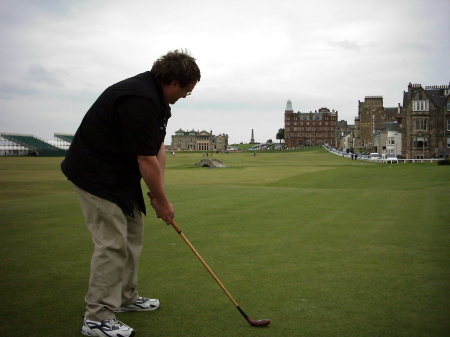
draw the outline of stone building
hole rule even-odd
[[[421,84],[413,84],[409,83],[407,92],[404,92],[403,99],[403,112],[401,116],[402,134],[402,154],[407,159],[417,159],[439,157],[437,158],[447,157],[450,153],[450,101],[449,97],[450,89],[450,85],[438,85],[422,87]]]
[[[228,147],[228,135],[224,134],[215,135],[211,132],[203,131],[185,131],[181,129],[177,131],[176,130],[175,135],[172,135],[172,140],[170,150],[198,151],[226,151]]]
[[[358,101],[358,115],[355,119],[355,137],[354,147],[367,150],[374,151],[375,145],[375,141],[374,137],[376,128],[383,123],[391,121],[396,121],[397,116],[401,113],[401,108],[400,104],[396,107],[383,107],[383,96],[366,96],[364,102]]]
[[[285,111],[285,119],[284,123],[285,127],[285,146],[288,148],[294,148],[300,146],[307,146],[328,144],[332,146],[336,146],[336,137],[338,112],[334,110],[332,112],[327,108],[322,108],[313,112],[304,113],[300,112],[294,113],[292,106],[292,102],[288,100]]]

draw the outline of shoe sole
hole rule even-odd
[[[140,307],[133,308],[121,307],[114,311],[116,313],[133,311],[140,312],[154,311],[160,308],[160,304],[158,301],[158,306],[154,307],[146,308],[138,308]]]
[[[115,312],[117,313],[124,312],[134,311],[139,312],[154,311],[158,309],[159,307],[159,306],[155,308],[142,309],[136,308],[137,309],[120,308],[114,311]]]
[[[100,336],[97,334],[93,332],[92,333],[89,331],[85,330],[85,327],[82,327],[81,332],[83,334],[87,336],[92,336],[103,337],[107,337],[107,335],[103,334]],[[131,337],[135,336],[135,331],[132,331],[132,332],[129,337]]]
[[[87,336],[95,336],[95,334],[89,333],[91,332],[85,330],[84,327],[81,329],[81,333]]]

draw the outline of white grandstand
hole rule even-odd
[[[57,133],[54,134],[54,139],[49,141],[45,141],[32,135],[0,133],[0,156],[25,156],[29,155],[38,156],[63,156],[69,147],[73,139],[73,135]]]
[[[6,139],[1,136],[0,137],[0,156],[14,156],[27,155],[28,153],[28,148]]]

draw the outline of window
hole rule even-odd
[[[390,145],[395,145],[395,138],[393,137],[388,137],[388,141],[387,144]]]
[[[414,147],[420,148],[424,148],[428,147],[427,140],[427,138],[425,137],[415,137],[414,142]]]
[[[429,111],[429,101],[427,100],[421,100],[417,101],[413,101],[413,111]]]
[[[418,118],[416,119],[415,120],[415,130],[418,131],[427,131],[428,119],[426,118]]]
[[[447,140],[447,148],[450,148],[450,137],[448,137]]]
[[[450,131],[450,119],[448,120],[447,121],[447,131]]]
[[[448,103],[447,104],[447,111],[450,111],[450,102]]]

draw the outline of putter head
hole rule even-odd
[[[270,319],[252,320],[254,319],[248,318],[247,319],[247,320],[252,326],[257,327],[264,327],[270,324]]]

